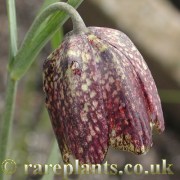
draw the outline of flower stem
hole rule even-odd
[[[71,17],[73,25],[73,31],[76,33],[80,33],[85,31],[86,33],[87,29],[84,23],[84,22],[78,12],[70,5],[66,3],[62,2],[58,2],[56,3],[52,3],[54,4],[50,5],[41,12],[36,18],[28,32],[26,38],[25,36],[24,43],[23,42],[22,46],[25,46],[25,42],[27,42],[32,39],[32,37],[38,28],[41,24],[41,23],[45,21],[47,17],[48,17],[52,14],[57,11],[63,11],[67,12],[70,17]]]
[[[3,160],[5,160],[7,154],[9,141],[11,131],[12,127],[12,122],[13,118],[14,108],[16,93],[17,81],[14,80],[10,78],[10,74],[8,77],[7,83],[6,96],[5,103],[5,107],[1,124],[1,128],[0,145],[0,162],[1,164]],[[6,0],[7,11],[8,13],[9,33],[9,63],[12,63],[14,60],[14,58],[17,53],[17,31],[16,18],[16,14],[15,1],[13,0]],[[4,174],[0,174],[0,180],[1,180],[4,178]]]
[[[6,2],[8,15],[9,29],[9,38],[10,36],[9,41],[9,62],[13,61],[14,59],[15,54],[16,56],[17,50],[17,30],[16,17],[16,13],[15,4],[14,0],[7,0]]]
[[[3,115],[3,120],[2,124],[0,144],[1,144],[0,153],[0,162],[2,162],[6,157],[8,149],[8,144],[10,136],[10,134],[12,127],[12,122],[14,110],[15,99],[16,93],[17,82],[16,81],[9,78],[8,77],[7,89],[6,94],[7,92],[6,97],[5,111]],[[1,176],[0,174],[0,179],[3,178],[2,174]]]
[[[38,28],[41,24],[41,23],[45,21],[47,17],[48,17],[53,13],[57,11],[62,11],[60,10],[67,12],[70,16],[72,20],[73,24],[73,29],[75,33],[79,33],[82,32],[87,31],[87,29],[81,17],[77,11],[70,5],[66,3],[62,2],[58,2],[56,3],[52,3],[54,4],[50,5],[41,12],[36,18],[28,32],[27,35],[24,40],[21,48],[26,45],[26,42],[29,42],[33,37]]]
[[[33,61],[36,56],[37,56],[38,52],[41,48],[47,38],[45,36],[50,36],[45,33],[49,31],[49,34],[52,34],[52,30],[48,27],[42,31],[40,35],[44,40],[41,42],[37,40],[37,37],[39,37],[40,26],[45,24],[43,24],[43,22],[50,23],[46,21],[45,20],[51,15],[55,15],[55,12],[60,11],[65,11],[72,19],[73,25],[73,29],[74,33],[80,33],[88,31],[82,19],[76,10],[70,5],[66,3],[60,2],[53,4],[49,6],[40,13],[36,18],[26,36],[23,42],[15,59],[14,63],[10,64],[9,68],[11,73],[12,78],[17,80],[21,78],[29,68]],[[59,23],[58,24],[56,20],[52,26],[54,27],[60,23],[60,22],[63,23],[65,19],[60,19]],[[79,4],[83,0],[75,0],[70,3],[74,2],[75,4],[74,3],[75,6]]]

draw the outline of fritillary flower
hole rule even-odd
[[[50,54],[43,66],[44,76],[44,89],[46,96],[46,104],[51,120],[54,132],[55,133],[64,162],[69,162],[69,157],[71,154],[82,163],[102,163],[110,146],[118,149],[132,152],[136,154],[142,154],[148,151],[152,144],[152,131],[154,127],[161,133],[164,129],[164,120],[160,100],[154,80],[146,63],[138,50],[128,37],[120,31],[108,28],[96,27],[88,27],[85,32],[71,32],[66,35],[62,43],[54,52]]]

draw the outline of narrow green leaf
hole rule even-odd
[[[61,27],[54,35],[51,40],[51,44],[52,50],[56,49],[60,44],[62,42],[63,38],[63,31]]]
[[[40,9],[40,12],[44,9],[49,5],[56,2],[61,2],[61,0],[44,0],[44,2]]]
[[[15,1],[13,0],[7,0],[6,2],[8,15],[9,29],[9,46],[10,50],[9,54],[10,58],[9,56],[9,61],[12,61],[17,52],[17,29],[16,20],[16,16]]]
[[[50,16],[47,21],[46,21],[40,25],[39,26],[37,30],[34,34],[31,34],[31,37],[25,39],[25,41],[21,47],[16,57],[15,56],[15,61],[12,65],[11,63],[9,67],[11,73],[11,77],[14,79],[20,79],[25,73],[29,68],[34,61],[34,60],[45,45],[52,37],[59,27],[62,26],[69,16],[64,12],[57,12]],[[68,3],[74,7],[76,8],[81,4],[83,0],[69,0]]]
[[[59,164],[60,161],[62,161],[60,157],[60,154],[58,146],[57,141],[53,141],[55,142],[53,143],[49,158],[46,164],[50,164],[54,165]],[[52,168],[47,175],[46,173],[42,178],[42,180],[53,180],[54,175],[54,171],[53,173]]]

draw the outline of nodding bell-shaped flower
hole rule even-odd
[[[147,152],[152,145],[152,130],[154,127],[161,133],[164,129],[164,120],[160,100],[154,80],[146,63],[138,50],[128,37],[120,31],[108,28],[96,27],[89,27],[84,31],[73,31],[67,34],[62,43],[47,59],[44,63],[43,69],[44,73],[44,89],[46,96],[46,104],[52,123],[53,128],[61,151],[64,162],[69,162],[69,157],[71,154],[82,163],[102,163],[106,155],[109,146],[122,150],[140,154]]]

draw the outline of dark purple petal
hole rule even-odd
[[[155,126],[159,132],[163,132],[165,128],[164,125],[164,121],[161,104],[160,100],[154,80],[148,67],[142,56],[137,49],[130,39],[123,33],[117,30],[106,28],[93,27],[92,26],[91,31],[101,39],[109,44],[116,49],[126,57],[132,65],[134,69],[134,70],[137,74],[139,81],[144,92],[144,96],[146,97],[146,101],[148,108],[151,124],[152,127]]]
[[[90,41],[92,46],[98,54],[99,61],[98,66],[101,72],[103,78],[100,81],[102,89],[103,97],[105,108],[107,115],[107,119],[109,127],[109,143],[110,145],[119,149],[133,152],[139,154],[146,152],[152,144],[152,134],[147,111],[146,100],[144,96],[142,88],[136,73],[133,67],[125,56],[116,49],[94,36],[90,35]]]
[[[54,97],[48,98],[49,100],[52,98],[54,103],[50,105],[55,107],[53,112],[51,107],[47,106],[51,115],[52,122],[57,122],[52,124],[59,142],[60,149],[64,145],[65,144],[76,159],[79,159],[81,163],[97,163],[102,162],[104,158],[107,151],[108,145],[108,128],[106,118],[106,114],[104,109],[104,105],[101,90],[102,92],[102,88],[99,83],[100,79],[102,78],[95,61],[95,56],[92,56],[92,52],[91,48],[88,44],[86,36],[79,36],[75,37],[71,37],[71,40],[66,43],[67,48],[63,48],[56,50],[59,55],[63,53],[64,55],[55,57],[55,65],[53,71],[54,77],[57,76],[58,77],[53,83],[49,82],[49,87],[51,83],[52,83],[54,93],[58,96]],[[66,137],[63,145],[60,137]],[[50,60],[46,62],[48,65],[48,62],[53,60]],[[44,80],[48,79],[48,75]]]
[[[43,67],[44,73],[44,90],[46,94],[46,104],[51,118],[52,124],[62,155],[64,162],[68,162],[71,154],[82,163],[102,163],[105,157],[109,145],[122,150],[130,151],[137,154],[141,154],[147,151],[152,145],[152,128],[154,124],[161,133],[164,129],[164,122],[160,100],[153,78],[146,64],[138,50],[125,34],[116,30],[105,28],[90,27],[90,33],[84,34],[74,35],[70,33],[66,36],[61,46],[52,53],[45,62]]]

